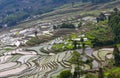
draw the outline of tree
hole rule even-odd
[[[73,41],[74,49],[77,49],[77,41]]]
[[[72,7],[74,7],[75,3],[76,2],[72,2]]]
[[[38,35],[38,31],[35,31],[34,33],[36,38],[38,38],[37,33]]]
[[[80,21],[79,25],[78,23],[78,28],[82,27],[82,21]]]
[[[84,38],[81,37],[80,43],[81,41],[82,45],[82,53],[85,54],[85,47]]]
[[[98,78],[104,78],[103,68],[101,67],[99,67]]]
[[[118,13],[119,9],[117,8],[115,8],[113,9],[115,13]]]
[[[72,55],[72,58],[68,61],[71,61],[69,62],[76,65],[76,70],[75,68],[74,76],[72,77],[76,78],[80,78],[80,75],[82,71],[82,70],[81,66],[82,68],[84,61],[83,63],[82,58],[80,54],[81,53],[79,53],[76,51],[74,51]]]
[[[89,56],[85,62],[86,65],[87,63],[90,67],[91,70],[93,66],[92,61],[93,63],[93,58],[92,60]]]
[[[115,61],[115,65],[118,66],[120,66],[120,53],[117,46],[115,46],[114,49],[113,53]]]
[[[53,28],[54,30],[57,29],[57,26],[53,25]]]

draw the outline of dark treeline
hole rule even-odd
[[[115,65],[118,66],[120,66],[120,60],[119,62],[120,58],[120,52],[118,47],[120,47],[119,45],[120,43],[120,12],[118,8],[115,8],[113,9],[114,11],[109,17],[108,23],[111,28],[113,34],[114,40],[115,45],[116,44],[114,47],[114,52],[113,53],[115,61]]]
[[[52,2],[50,3],[62,3],[75,2],[79,2],[77,1],[81,2],[79,1],[86,2],[98,3],[102,3],[110,1],[116,1],[114,0],[51,0]]]
[[[82,2],[91,2],[96,4],[97,3],[102,3],[112,1],[116,1],[114,0],[82,0]]]

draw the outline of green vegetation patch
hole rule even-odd
[[[92,73],[87,73],[89,74],[86,74],[85,78],[98,78],[98,76],[97,75]]]
[[[120,72],[120,68],[118,67],[113,67],[115,68],[107,69],[107,70],[104,74],[106,77],[112,73],[115,73]]]
[[[91,26],[87,26],[88,29],[90,29],[86,34],[87,38],[90,39],[93,44],[94,47],[97,46],[112,45],[113,43],[113,36],[111,32],[111,30],[107,23],[107,21],[101,21],[103,22],[99,22],[98,24],[91,24]],[[109,39],[108,37],[109,35]]]
[[[66,51],[67,50],[71,50],[75,47],[71,44],[66,44],[60,43],[62,44],[54,44],[52,47],[53,50],[59,52]]]
[[[5,48],[2,50],[9,51],[14,50],[11,48]]]

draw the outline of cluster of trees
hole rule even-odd
[[[104,3],[104,2],[113,1],[113,0],[91,0],[92,3]],[[116,1],[114,0],[114,1]]]
[[[120,44],[120,11],[116,8],[114,8],[114,11],[109,17],[108,23],[111,28],[113,34],[114,40],[115,45],[116,44],[114,47],[114,54],[113,52],[115,59],[115,64],[116,66],[120,66],[120,60],[119,62],[120,58],[120,53],[118,49],[117,44]]]
[[[115,7],[114,11],[109,17],[108,23],[111,28],[114,35],[114,42],[117,43],[115,44],[120,43],[120,13],[118,9],[116,8]]]
[[[62,24],[57,26],[53,26],[53,29],[66,28],[70,28],[74,29],[75,27],[75,25],[71,23],[62,23]]]
[[[63,23],[60,25],[55,26],[57,25],[53,25],[53,29],[66,28],[75,29],[76,28],[75,24],[71,23]],[[81,28],[82,26],[82,22],[81,20],[77,26],[77,28]]]
[[[75,28],[75,25],[71,23],[63,23],[61,26],[60,24],[60,28]]]
[[[96,18],[97,22],[103,21],[107,19],[107,18],[104,13],[100,13],[100,15]]]

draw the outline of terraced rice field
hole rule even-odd
[[[56,54],[51,52],[52,50],[52,46],[55,44],[65,43],[63,42],[65,41],[60,38],[53,40],[50,41],[50,42],[42,44],[38,46],[32,47],[26,48],[28,47],[21,48],[17,48],[9,51],[5,51],[1,50],[0,55],[0,78],[56,78],[57,75],[63,70],[67,69],[71,69],[73,70],[72,64],[67,61],[72,57],[73,50],[69,50],[64,52],[56,52]],[[93,69],[96,68],[94,69],[98,68],[99,65],[107,65],[107,60],[108,60],[114,57],[112,55],[113,49],[111,48],[106,48],[94,51],[90,48],[86,48],[85,53],[85,55],[82,55],[82,49],[78,49],[75,51],[78,51],[82,56],[82,60],[93,59],[92,66]],[[84,69],[82,70],[88,70],[90,69],[90,65],[88,64],[84,64],[82,68]],[[41,50],[43,49],[45,52],[45,53]]]
[[[113,48],[102,48],[104,49],[100,49],[98,50],[93,52],[92,54],[95,59],[99,64],[104,66],[107,65],[108,60],[110,59],[114,59],[113,54]]]
[[[45,55],[44,53],[42,54],[41,55],[39,51],[37,54],[37,51],[31,50],[27,51],[22,49],[18,49],[16,50],[15,50],[8,52],[3,53],[2,57],[1,55],[0,58],[0,78],[49,78],[57,73],[59,73],[61,70],[71,68],[71,64],[68,61],[70,57],[71,59],[71,56],[72,52],[64,52],[52,55],[48,55],[48,54]]]

